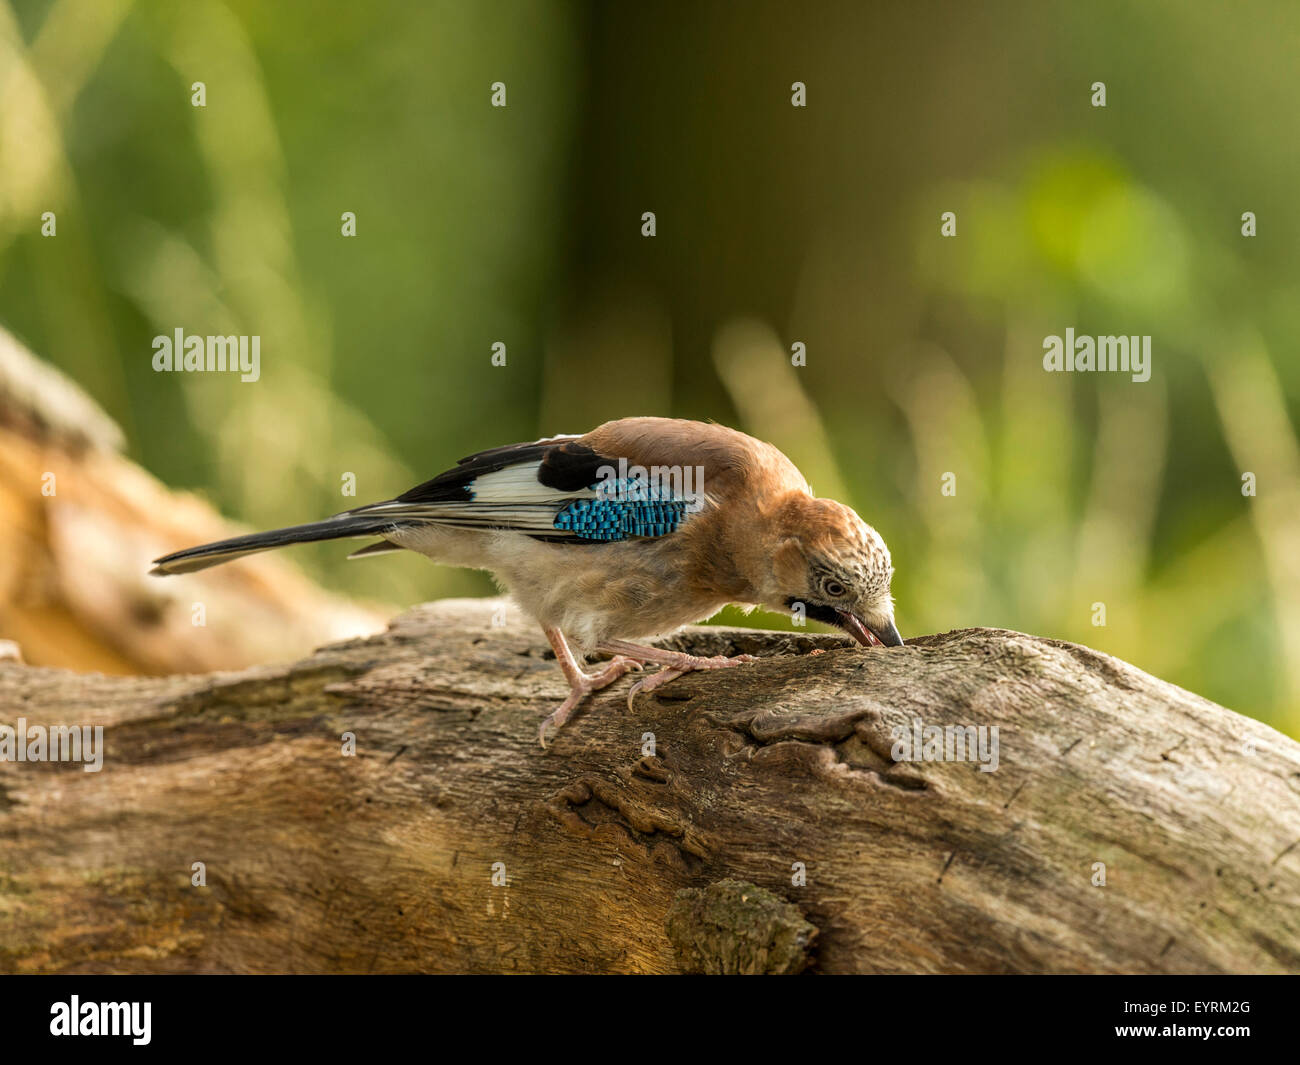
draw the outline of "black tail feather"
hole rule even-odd
[[[232,538],[175,552],[155,560],[151,574],[160,576],[193,572],[262,551],[295,544],[380,535],[398,528],[395,522],[373,516],[344,514],[326,520]]]

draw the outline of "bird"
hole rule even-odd
[[[589,695],[650,664],[661,668],[633,684],[626,703],[691,671],[731,668],[755,661],[752,655],[702,657],[646,643],[709,617],[728,604],[763,608],[837,626],[864,647],[903,647],[895,619],[891,555],[883,538],[848,505],[816,495],[795,465],[777,447],[716,422],[633,416],[607,422],[585,434],[556,436],[482,451],[393,499],[354,508],[321,521],[241,536],[182,550],[155,559],[152,575],[185,574],[285,545],[354,538],[379,538],[349,559],[409,549],[445,565],[486,570],[541,627],[569,687],[569,694],[541,723],[537,735],[543,749]],[[589,671],[586,659],[596,653],[610,659]]]

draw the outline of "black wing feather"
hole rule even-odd
[[[561,491],[577,491],[595,485],[599,468],[608,465],[617,466],[617,461],[601,456],[592,449],[571,439],[561,439],[503,446],[477,453],[460,460],[457,466],[409,490],[396,498],[397,503],[429,503],[463,501],[472,497],[471,483],[479,477],[511,466],[539,461],[538,480],[543,486]]]

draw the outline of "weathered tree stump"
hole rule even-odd
[[[849,972],[1300,972],[1300,746],[1269,728],[1080,646],[999,630],[967,630],[913,639],[905,648],[859,650],[840,637],[697,628],[672,641],[699,654],[753,652],[765,660],[732,670],[686,676],[626,708],[627,679],[594,699],[542,752],[536,726],[565,690],[539,632],[516,616],[494,627],[498,601],[450,601],[409,611],[385,635],[324,648],[296,665],[225,674],[156,678],[105,677],[0,663],[0,723],[105,725],[103,771],[65,763],[0,763],[0,971],[421,971],[672,972],[680,969]],[[999,727],[999,768],[986,773],[970,762],[894,762],[894,731],[914,723]],[[204,862],[206,886],[192,885],[194,862]],[[342,754],[345,732],[356,735],[355,756]]]
[[[324,641],[379,631],[390,611],[330,594],[304,577],[285,557],[263,556],[232,568],[174,583],[149,577],[147,560],[178,548],[243,532],[196,497],[172,491],[121,453],[122,432],[78,385],[35,357],[0,327],[0,635],[19,642],[29,663],[124,674],[192,672],[239,668],[260,662],[293,660]],[[195,607],[203,609],[203,622],[195,623]]]

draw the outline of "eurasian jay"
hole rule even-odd
[[[729,603],[764,607],[838,626],[864,646],[902,646],[894,620],[890,554],[881,536],[845,504],[815,497],[798,469],[776,447],[719,424],[651,417],[613,420],[582,436],[561,436],[484,451],[390,501],[363,506],[322,521],[244,536],[184,550],[157,559],[152,574],[183,574],[284,545],[347,538],[382,538],[349,558],[409,548],[443,564],[487,570],[541,626],[570,687],[569,696],[540,724],[539,739],[545,747],[547,727],[560,729],[586,696],[653,662],[663,668],[632,687],[627,702],[689,671],[719,669],[754,660],[749,655],[703,658],[635,642],[705,619]],[[594,651],[612,659],[593,673],[583,668],[584,658]]]

